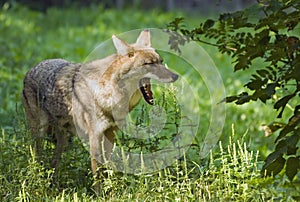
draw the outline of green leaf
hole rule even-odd
[[[296,147],[297,149],[297,144],[299,140],[300,137],[299,134],[295,133],[294,134],[285,138],[282,138],[280,142],[277,143],[275,150],[278,151],[280,150],[283,153],[288,153],[286,154],[290,155],[297,154],[295,153],[294,152]]]
[[[299,138],[300,130],[299,126],[300,124],[300,111],[298,111],[300,107],[300,105],[298,105],[295,109],[294,114],[289,120],[288,124],[280,131],[279,135],[276,139],[275,142],[276,142],[282,138],[284,137],[291,132],[294,132]]]
[[[225,98],[218,103],[220,103],[224,102],[229,103],[233,102],[237,100],[238,100],[239,97],[237,96],[229,96]]]
[[[288,102],[291,98],[295,96],[295,94],[290,94],[292,95],[288,95],[278,100],[274,105],[274,109],[278,109],[277,110],[282,107],[285,107]]]
[[[277,83],[271,83],[267,85],[266,90],[266,94],[270,99],[271,97],[271,96],[275,94],[276,91],[275,90],[276,86],[277,88]]]
[[[278,109],[282,108],[282,109],[278,116],[277,117],[277,118],[281,118],[282,116],[283,110],[284,112],[285,107],[289,101],[289,100],[295,96],[295,94],[292,94],[288,95],[278,100],[274,105],[274,109],[280,110]]]
[[[296,154],[298,149],[300,148],[297,147],[288,147],[287,150],[286,154],[289,155],[295,155]]]
[[[295,60],[295,64],[291,73],[289,76],[299,82],[300,80],[300,53]],[[300,51],[300,46],[299,49]]]
[[[184,22],[184,18],[182,17],[178,17],[174,19],[174,20],[167,24],[168,29],[173,30],[171,31],[176,31],[181,28],[184,27],[183,22]]]
[[[258,91],[257,89],[253,95],[254,97],[259,99],[260,100],[265,104],[266,104],[266,101],[271,98],[266,94],[266,90],[264,89],[258,89]]]
[[[275,13],[275,12],[280,10],[283,6],[283,3],[278,1],[271,1],[273,2],[269,4],[267,8],[268,11],[271,11]]]
[[[267,83],[268,80],[266,79],[262,80],[261,78],[255,78],[257,79],[253,79],[245,85],[247,87],[252,90],[256,90],[261,89],[263,85]]]
[[[281,141],[277,143],[275,150],[276,151],[281,154],[282,154],[286,153],[287,149],[287,143],[285,139],[281,140]]]
[[[276,151],[270,154],[265,161],[265,163],[262,170],[262,174],[265,176],[274,176],[278,174],[284,167],[286,160],[283,158],[282,153],[280,150],[278,151]]]
[[[190,34],[190,31],[185,29],[180,29],[180,31],[184,36],[185,34],[185,36]]]
[[[288,159],[286,163],[286,174],[290,181],[292,181],[300,168],[300,159],[296,157],[292,157],[288,158]]]
[[[267,48],[265,47],[269,44],[270,38],[269,36],[265,36],[259,40],[258,43],[260,46],[258,47]]]
[[[273,134],[278,130],[284,127],[286,124],[279,122],[273,122],[267,125],[263,125],[263,129],[265,133],[266,138],[267,137]]]
[[[191,36],[195,37],[195,35],[199,35],[204,34],[204,32],[202,28],[196,28],[194,29],[193,29],[191,33],[194,34]],[[193,37],[192,39],[194,39]]]
[[[252,97],[250,94],[249,96],[247,92],[244,92],[240,94],[238,100],[237,99],[236,104],[240,105],[248,102],[251,101]]]
[[[266,96],[264,90],[260,89],[258,89],[252,94],[254,95],[252,95],[254,100],[260,99],[263,103],[266,103],[266,97],[265,99]]]
[[[258,70],[256,71],[258,75],[262,76],[260,77],[265,77],[270,74],[269,71],[268,71],[264,69],[260,70]]]
[[[249,61],[247,57],[243,56],[239,58],[238,57],[238,62],[234,67],[234,71],[243,70],[247,69],[248,67],[249,69]]]
[[[286,141],[287,147],[287,155],[295,155],[297,151],[298,147],[297,146],[298,143],[300,138],[299,133],[297,133],[297,130],[293,135],[288,137]]]
[[[207,30],[214,26],[215,22],[214,20],[209,19],[207,20],[206,20],[203,26],[203,30]]]
[[[291,125],[286,125],[280,132],[278,137],[276,138],[275,142],[276,142],[281,139],[287,135],[292,131],[293,131],[293,127],[289,126]]]

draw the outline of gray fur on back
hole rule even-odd
[[[51,59],[43,61],[36,66],[28,72],[26,76],[24,81],[24,85],[28,86],[35,92],[37,101],[42,109],[54,120],[68,115],[71,106],[72,80],[76,73],[76,65],[62,59]],[[64,76],[61,77],[62,72],[64,72]]]

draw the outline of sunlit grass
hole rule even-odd
[[[76,139],[64,157],[65,162],[60,166],[60,170],[59,185],[54,179],[54,170],[46,167],[46,162],[43,166],[37,161],[34,153],[30,145],[23,145],[31,137],[29,133],[22,134],[24,139],[21,141],[9,141],[10,135],[3,132],[1,140],[1,145],[7,145],[1,150],[6,152],[8,148],[16,147],[11,153],[2,153],[1,163],[3,174],[1,174],[0,182],[2,187],[0,191],[1,201],[38,201],[42,200],[61,201],[121,201],[125,200],[152,201],[247,201],[265,201],[274,200],[278,197],[283,200],[287,199],[291,196],[282,192],[277,192],[267,183],[272,181],[271,177],[270,179],[260,178],[260,162],[258,161],[259,151],[250,151],[247,143],[242,140],[234,141],[236,135],[233,130],[229,138],[229,144],[225,145],[219,142],[218,149],[218,153],[211,152],[209,158],[200,165],[184,157],[176,161],[173,165],[153,173],[142,175],[134,175],[116,172],[109,167],[107,167],[109,175],[102,185],[102,190],[98,196],[91,190],[91,186],[93,179],[87,164],[88,159],[82,157],[88,157],[87,151],[79,145],[81,144]],[[13,169],[13,173],[8,171]],[[290,194],[296,194],[291,191]]]

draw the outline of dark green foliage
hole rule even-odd
[[[292,181],[300,169],[300,154],[299,150],[300,128],[300,107],[299,103],[300,91],[300,40],[299,42],[300,2],[297,0],[266,0],[264,4],[260,3],[249,9],[232,13],[221,14],[218,20],[213,20],[209,19],[196,28],[188,29],[183,26],[184,18],[177,18],[172,22],[168,24],[168,28],[176,33],[171,35],[170,40],[171,48],[180,51],[180,46],[191,40],[209,44],[217,47],[221,53],[230,55],[234,62],[234,71],[244,71],[251,68],[256,70],[248,82],[244,85],[248,90],[237,95],[226,97],[223,101],[228,103],[233,102],[239,105],[259,100],[266,104],[269,100],[273,102],[273,108],[279,112],[277,118],[281,119],[284,113],[289,114],[287,107],[293,110],[293,114],[291,114],[287,124],[272,124],[265,126],[266,134],[269,135],[280,129],[278,136],[275,142],[275,151],[268,156],[263,167],[263,174],[272,175],[276,175],[285,168],[285,172],[289,179]],[[261,66],[257,67],[258,61]]]

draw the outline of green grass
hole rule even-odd
[[[153,173],[142,175],[132,175],[115,171],[109,173],[109,178],[105,181],[103,190],[99,196],[95,195],[91,189],[93,182],[93,177],[91,173],[89,155],[79,139],[74,137],[63,155],[63,160],[56,174],[48,165],[53,151],[53,143],[49,140],[46,145],[42,164],[37,161],[31,147],[32,141],[31,135],[26,125],[24,111],[20,103],[21,97],[22,81],[26,72],[43,59],[59,57],[75,62],[82,62],[99,43],[110,38],[112,34],[116,34],[135,29],[149,27],[162,28],[175,17],[184,13],[167,13],[157,10],[149,11],[127,10],[118,11],[96,7],[79,9],[49,9],[47,14],[32,11],[20,6],[15,6],[8,10],[0,9],[0,50],[2,55],[0,59],[0,124],[1,128],[0,143],[0,201],[90,201],[94,200],[105,201],[217,201],[292,201],[292,196],[298,196],[299,186],[290,183],[282,176],[274,178],[260,178],[260,172],[262,161],[272,148],[273,137],[265,138],[260,126],[273,120],[276,116],[276,112],[270,112],[266,105],[255,103],[251,103],[244,106],[227,105],[225,126],[223,130],[220,142],[207,158],[201,159],[198,154],[201,147],[202,134],[209,128],[210,100],[206,85],[191,73],[190,79],[194,86],[199,92],[199,115],[201,119],[201,127],[192,146],[188,151],[185,156],[176,161],[173,165]],[[170,130],[177,132],[176,125],[183,117],[173,112],[181,109],[172,99],[172,93],[168,94],[170,88],[166,88],[166,93],[158,96],[158,102],[163,106],[167,113],[167,120],[171,123],[169,128],[163,130],[161,135],[148,142],[134,140],[120,133],[118,143],[128,150],[148,152],[161,149],[172,137]],[[234,73],[230,60],[212,47],[202,46],[213,59],[221,75],[228,95],[242,91],[242,84],[250,77],[244,73]],[[152,109],[142,104],[131,114],[136,125],[142,126],[150,122],[148,114]],[[174,61],[171,56],[168,62],[170,68],[179,69],[181,65],[187,65],[182,61]],[[197,17],[193,16],[192,21],[197,21]],[[203,66],[206,61],[200,61]],[[109,166],[108,171],[114,171]],[[190,133],[186,128],[186,134]]]
[[[75,138],[73,143],[65,154],[64,159],[58,174],[60,182],[59,187],[54,178],[54,171],[48,167],[37,162],[34,154],[28,143],[30,138],[29,132],[21,134],[23,138],[16,140],[17,134],[3,134],[1,141],[1,151],[7,151],[1,154],[1,171],[3,172],[0,179],[1,187],[1,201],[10,201],[14,200],[19,201],[130,201],[134,200],[143,201],[256,201],[284,201],[288,200],[292,201],[291,197],[297,194],[293,188],[285,188],[289,193],[283,191],[279,191],[276,187],[283,187],[287,182],[282,181],[278,184],[273,185],[274,179],[270,178],[260,178],[260,170],[259,153],[248,149],[248,145],[242,141],[233,141],[236,135],[233,131],[229,139],[229,144],[225,146],[220,142],[218,146],[219,153],[211,153],[208,160],[198,164],[184,157],[176,162],[171,166],[153,173],[144,175],[133,175],[115,172],[108,167],[109,176],[105,181],[103,185],[101,194],[97,197],[91,189],[92,181],[92,177],[88,162],[88,152],[81,146],[80,141]]]

